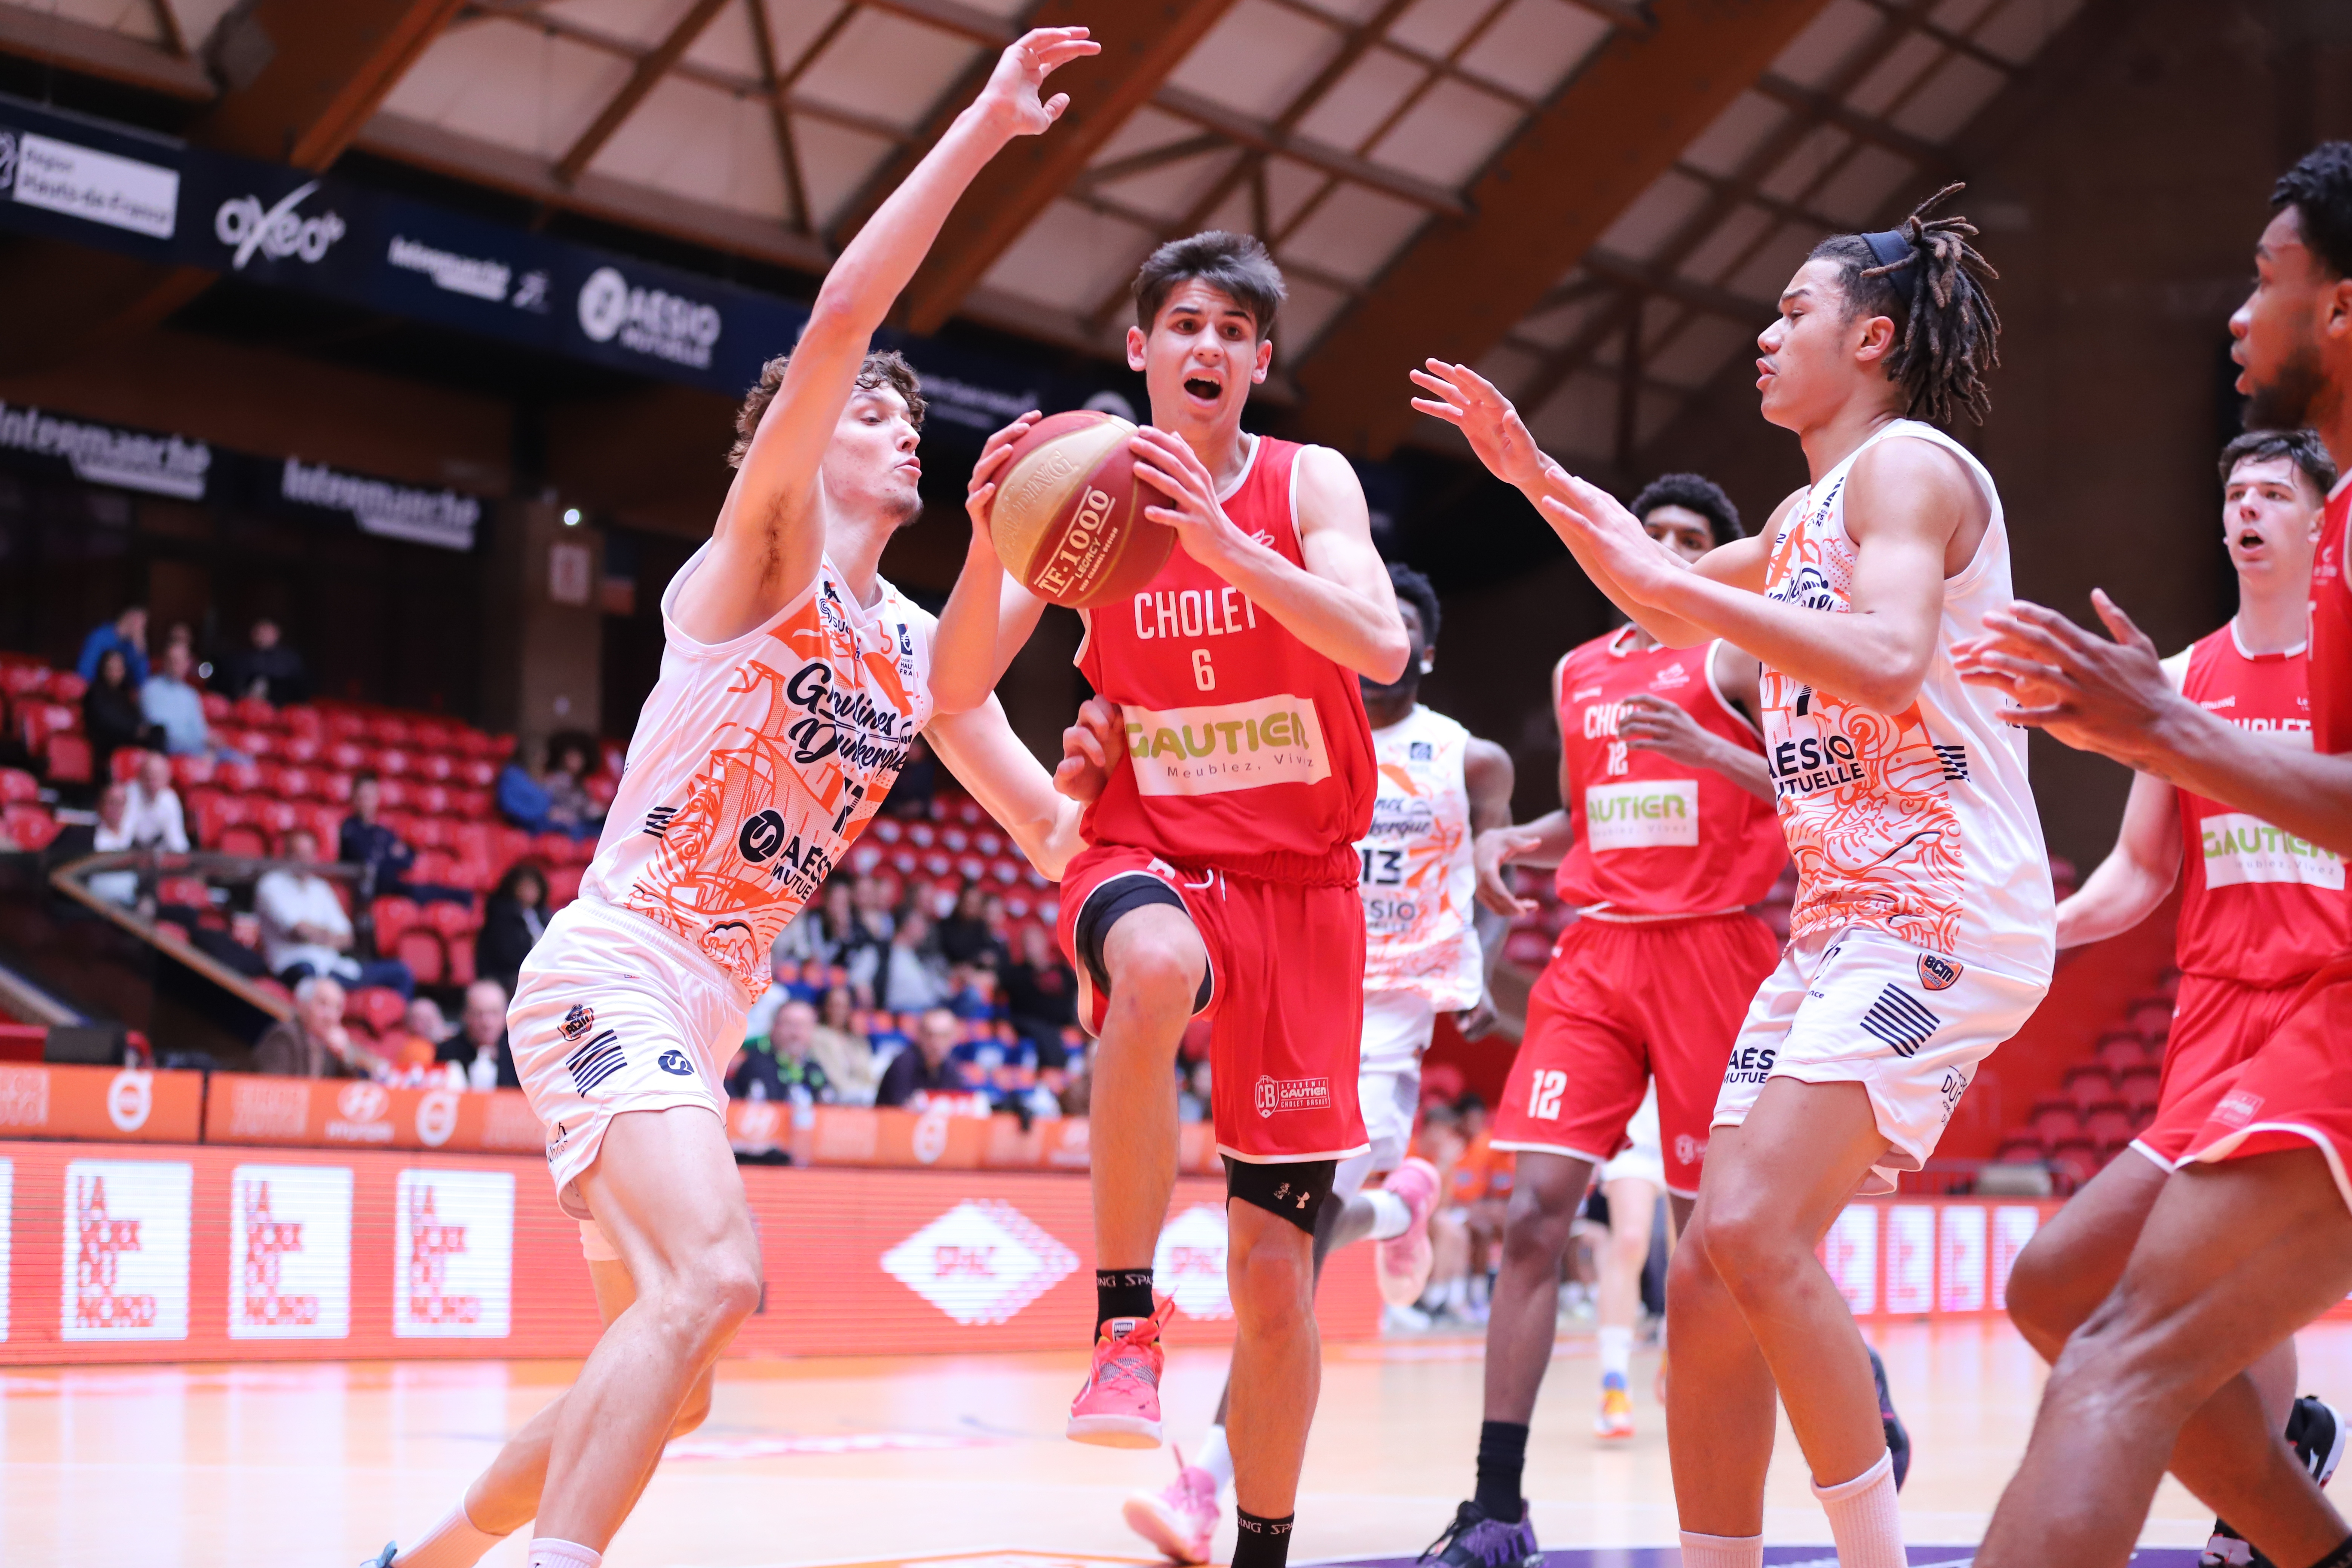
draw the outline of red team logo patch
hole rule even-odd
[[[1329,1109],[1331,1102],[1328,1079],[1325,1078],[1276,1079],[1269,1076],[1261,1076],[1255,1086],[1255,1107],[1261,1118],[1268,1118],[1279,1111]]]
[[[1933,953],[1920,953],[1917,962],[1917,973],[1923,987],[1931,992],[1938,992],[1949,988],[1961,976],[1964,965]]]
[[[2227,1125],[2242,1127],[2252,1121],[2263,1102],[2263,1097],[2241,1090],[2233,1090],[2221,1100],[2214,1112],[2214,1119]]]

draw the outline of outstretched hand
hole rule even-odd
[[[976,537],[987,541],[993,550],[990,510],[998,487],[996,481],[1011,450],[1043,416],[1039,411],[1030,410],[988,437],[968,483],[966,504]]]
[[[1496,386],[1470,367],[1433,358],[1425,362],[1426,369],[1409,372],[1410,379],[1433,395],[1411,399],[1412,407],[1459,428],[1482,463],[1503,481],[1522,489],[1543,480],[1555,466],[1538,448],[1514,405]]]
[[[1004,49],[975,104],[1011,135],[1034,135],[1047,130],[1067,108],[1069,100],[1066,92],[1041,100],[1041,88],[1045,79],[1063,64],[1100,52],[1100,45],[1089,39],[1087,27],[1075,26],[1034,29]]]
[[[1097,695],[1082,704],[1075,722],[1063,732],[1063,757],[1053,776],[1056,791],[1083,805],[1092,805],[1106,785],[1114,759],[1125,754],[1125,735],[1122,713],[1118,705]]]
[[[2013,724],[2042,729],[2064,743],[2137,766],[2151,753],[2151,732],[2168,707],[2179,700],[2152,643],[2103,590],[2093,590],[2093,605],[2114,638],[2102,637],[2049,608],[2022,600],[1985,615],[1986,634],[1954,645],[1954,666],[1965,681],[1999,689],[2011,699],[1998,716]]]

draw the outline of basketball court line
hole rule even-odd
[[[1169,1568],[1160,1559],[1055,1553],[1013,1549],[952,1554],[885,1559],[860,1563],[762,1564],[758,1568]],[[1544,1553],[1545,1568],[1681,1568],[1682,1555],[1675,1547],[1606,1547],[1549,1551]],[[1834,1552],[1821,1545],[1767,1547],[1763,1555],[1767,1568],[1838,1568]],[[1914,1545],[1906,1548],[1910,1568],[1970,1568],[1974,1559],[1971,1546]],[[2138,1550],[2129,1561],[2133,1568],[2194,1568],[2200,1553],[2193,1548],[2157,1548]],[[1293,1568],[1416,1568],[1416,1557],[1319,1558],[1304,1560]]]

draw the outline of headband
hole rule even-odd
[[[1916,262],[1918,252],[1910,239],[1900,230],[1866,233],[1859,236],[1879,266],[1896,268],[1883,275],[1895,289],[1907,317],[1916,290],[1917,272]]]

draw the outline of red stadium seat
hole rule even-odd
[[[1995,1163],[2007,1164],[2013,1163],[2041,1163],[2043,1153],[2043,1147],[2037,1138],[2012,1136],[2002,1142],[1995,1155]]]
[[[399,1026],[405,1018],[407,1005],[397,991],[382,986],[362,986],[352,989],[347,995],[344,1013],[345,1020],[357,1020],[381,1036]]]
[[[445,984],[460,988],[470,986],[478,977],[473,935],[469,934],[462,939],[445,939],[444,944],[446,967]]]
[[[940,829],[938,837],[939,845],[952,854],[960,855],[971,846],[971,837],[961,827],[950,825]]]
[[[291,736],[301,737],[321,744],[325,743],[326,731],[322,714],[316,708],[306,705],[289,705],[278,710],[278,723]]]
[[[490,790],[467,788],[453,791],[451,796],[451,814],[460,817],[483,819],[490,817],[494,807]]]
[[[404,781],[397,777],[386,775],[380,779],[379,786],[381,805],[386,812],[404,811],[410,805],[411,789]]]
[[[454,748],[461,755],[470,758],[489,761],[497,755],[493,739],[484,732],[468,729],[460,734]]]
[[[531,853],[551,865],[562,865],[570,858],[574,842],[570,835],[557,832],[546,832],[539,835],[531,841]]]
[[[257,760],[276,758],[282,738],[276,731],[254,729],[231,730],[224,729],[215,731],[215,738],[222,745]]]
[[[2144,1108],[2156,1106],[2160,1093],[2161,1073],[2155,1068],[2140,1068],[2123,1075],[2116,1083],[2118,1097],[2137,1113]]]
[[[0,768],[0,805],[36,801],[38,795],[38,784],[31,773],[14,768]]]
[[[368,721],[363,715],[346,708],[320,709],[325,734],[334,741],[356,740],[365,735]]]
[[[211,907],[210,889],[202,876],[182,875],[162,878],[158,883],[157,897],[160,903],[207,909]]]
[[[143,752],[139,748],[126,745],[119,748],[111,755],[109,765],[110,777],[114,782],[128,782],[136,776]]]
[[[491,734],[488,738],[488,748],[487,754],[493,760],[501,763],[514,755],[518,743],[517,736],[509,733]]]
[[[263,858],[268,856],[268,839],[259,829],[243,823],[224,826],[215,847],[220,853],[253,858]]]
[[[904,833],[903,826],[894,818],[880,816],[871,820],[868,831],[872,837],[881,845],[894,845],[899,842]]]
[[[2133,1134],[2131,1110],[2120,1100],[2110,1100],[2092,1107],[2084,1115],[2084,1133],[2105,1150],[2127,1142]]]
[[[278,729],[278,716],[276,709],[264,699],[257,697],[239,699],[232,704],[231,712],[237,722],[249,728]]]
[[[43,752],[47,776],[53,784],[86,784],[92,781],[94,760],[88,739],[77,731],[59,731],[49,734]]]
[[[263,796],[252,803],[250,820],[254,826],[268,831],[275,841],[302,824],[301,813],[293,803]],[[331,854],[334,847],[331,843],[320,847],[322,856]]]
[[[353,788],[353,774],[342,772],[320,772],[316,775],[321,798],[339,805],[348,805],[352,798]]]
[[[369,766],[369,753],[365,748],[347,739],[339,739],[330,742],[322,754],[330,766],[342,773],[355,773]]]
[[[2133,1003],[2126,1015],[2127,1021],[2133,1029],[2152,1044],[2160,1046],[2168,1037],[2173,1007],[2171,1000],[2158,996],[2142,998]]]
[[[227,721],[233,714],[235,705],[226,697],[218,693],[205,692],[201,694],[202,710],[208,725],[217,725]]]
[[[412,769],[413,760],[409,752],[399,746],[384,746],[373,752],[373,767],[387,778],[406,776]]]
[[[480,928],[482,921],[471,905],[445,900],[436,900],[423,907],[424,921],[453,943],[462,937],[470,941],[470,934]]]
[[[454,867],[453,857],[439,849],[422,849],[416,855],[410,876],[412,881],[428,885],[446,885],[447,874]]]
[[[416,756],[412,772],[416,778],[432,784],[446,784],[453,778],[457,770],[457,761],[442,752],[423,752]]]
[[[387,896],[378,898],[371,904],[371,915],[374,926],[376,945],[379,952],[388,952],[403,931],[420,923],[423,918],[420,906],[406,898]]]
[[[221,829],[244,820],[242,801],[211,788],[195,788],[184,796],[189,831],[201,847],[216,847]]]
[[[496,765],[486,759],[476,757],[464,760],[457,766],[456,778],[468,788],[486,789],[494,784],[498,771]]]
[[[447,818],[436,815],[418,815],[409,822],[406,840],[414,848],[445,850],[451,848],[453,825]]]
[[[253,795],[261,791],[261,776],[257,764],[251,763],[218,763],[215,769],[214,783],[228,793],[239,795]]]
[[[491,827],[493,848],[490,859],[492,864],[502,869],[531,854],[531,837],[527,831],[510,825],[500,824]]]
[[[2037,1104],[2030,1121],[2032,1130],[2046,1144],[2054,1145],[2067,1139],[2082,1137],[2082,1115],[2072,1103],[2062,1100],[2051,1099]]]
[[[52,673],[47,685],[47,695],[56,701],[69,705],[78,705],[86,694],[89,684],[77,674],[68,670],[59,670]]]
[[[477,821],[447,820],[447,847],[459,859],[478,861],[487,866],[493,860],[495,834],[492,825]]]
[[[46,850],[63,829],[46,808],[34,804],[12,803],[0,811],[0,825],[20,850],[36,853]]]
[[[73,730],[79,723],[79,714],[72,707],[43,698],[22,700],[15,705],[16,722],[26,751],[34,755],[41,754],[50,733]]]
[[[919,850],[927,850],[934,847],[937,841],[936,830],[928,823],[915,822],[907,826],[905,834],[906,842]]]
[[[394,715],[380,715],[369,721],[365,732],[379,747],[404,748],[412,742],[412,730],[407,721]]]
[[[40,692],[45,689],[50,672],[47,666],[37,663],[17,662],[12,655],[11,661],[0,667],[0,691],[12,698]]]
[[[278,743],[278,755],[289,763],[305,767],[316,767],[326,749],[321,741],[314,735],[285,731]]]
[[[442,937],[428,928],[414,927],[402,933],[391,954],[407,963],[416,982],[426,986],[443,984],[446,966],[446,953]]]
[[[2077,1188],[2095,1175],[2102,1163],[2096,1148],[2086,1141],[2073,1138],[2052,1148],[2045,1161],[2064,1189],[2070,1191]]]
[[[330,802],[305,801],[299,804],[299,820],[310,828],[318,839],[322,858],[338,858],[341,826],[350,814],[344,806]]]
[[[421,751],[440,752],[448,750],[455,742],[458,728],[444,719],[424,718],[413,721],[411,725],[411,742]]]
[[[2106,1068],[2097,1064],[2077,1064],[2065,1069],[2062,1079],[2062,1090],[2078,1110],[2087,1114],[2092,1106],[2116,1098],[2116,1091],[2114,1081]]]
[[[2126,1031],[2113,1031],[2102,1037],[2095,1053],[2096,1058],[2111,1074],[2117,1075],[2139,1069],[2155,1064],[2157,1057],[2137,1033]]]
[[[578,866],[558,866],[550,868],[546,873],[549,894],[550,911],[564,907],[577,897],[584,868]]]
[[[175,785],[182,793],[211,782],[216,765],[209,754],[175,756],[171,759],[171,772]]]
[[[451,808],[451,793],[444,784],[425,783],[413,786],[410,792],[413,807],[420,814],[430,816],[439,816],[446,814]]]

